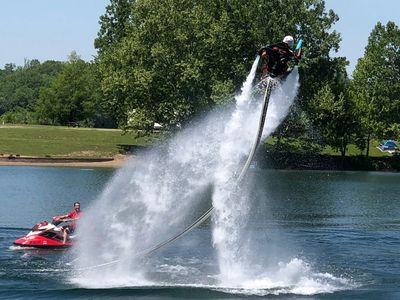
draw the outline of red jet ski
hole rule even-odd
[[[48,223],[47,221],[43,221],[35,225],[27,235],[21,238],[17,239],[14,243],[14,245],[25,247],[46,248],[67,248],[73,246],[73,240],[74,236],[70,235],[66,243],[63,243],[63,226],[73,221],[72,219],[66,219],[60,220],[58,216],[54,216],[52,223]]]

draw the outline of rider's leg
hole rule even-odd
[[[63,244],[65,244],[67,240],[68,236],[68,228],[65,228],[63,231]]]

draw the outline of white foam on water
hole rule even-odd
[[[263,273],[251,278],[244,276],[236,281],[234,285],[226,284],[221,284],[217,290],[231,294],[254,295],[258,296],[288,294],[311,295],[326,293],[331,293],[343,290],[353,289],[359,287],[356,283],[349,279],[337,277],[331,274],[314,272],[310,266],[306,262],[301,259],[293,258],[288,263],[280,262],[273,268],[271,268]]]
[[[103,288],[115,288],[134,287],[141,288],[150,287],[154,286],[154,283],[145,279],[141,273],[137,273],[133,272],[129,274],[121,273],[116,270],[111,271],[107,270],[106,272],[102,271],[103,272],[90,273],[85,273],[85,276],[74,276],[69,278],[69,283],[77,285],[86,288],[96,289]],[[111,272],[113,276],[107,276],[107,272]]]
[[[301,259],[294,258],[288,262],[280,262],[276,266],[253,278],[242,278],[235,283],[225,284],[220,283],[212,284],[199,281],[191,283],[184,283],[186,278],[196,276],[211,277],[213,278],[217,276],[202,274],[194,267],[189,267],[185,265],[176,265],[162,264],[157,266],[157,272],[161,274],[165,272],[168,276],[165,280],[153,281],[148,280],[135,274],[128,277],[124,276],[122,277],[117,274],[112,278],[103,278],[100,273],[96,278],[90,277],[77,280],[71,280],[72,283],[78,283],[83,286],[91,288],[111,288],[115,287],[122,288],[126,287],[143,289],[148,288],[199,288],[218,291],[226,294],[252,296],[283,295],[288,295],[292,294],[301,295],[314,295],[332,293],[344,290],[355,289],[360,286],[350,279],[335,276],[331,274],[314,272],[310,266]]]

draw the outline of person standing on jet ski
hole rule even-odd
[[[80,209],[80,202],[75,202],[74,205],[74,210],[73,210],[69,213],[66,215],[60,216],[56,219],[59,220],[70,219],[75,220],[79,219],[82,215],[82,213]],[[67,240],[69,234],[73,233],[75,231],[76,227],[76,223],[75,221],[71,221],[71,223],[65,226],[63,226],[63,243],[65,244]]]
[[[276,77],[283,77],[288,75],[288,62],[293,61],[297,64],[301,57],[302,52],[301,49],[298,53],[294,53],[291,49],[294,44],[294,38],[291,36],[285,36],[282,42],[265,46],[259,49],[258,53],[265,62],[262,67],[262,78],[265,78],[265,76]]]

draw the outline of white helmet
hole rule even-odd
[[[285,36],[283,40],[284,43],[288,44],[290,48],[292,48],[294,43],[294,39],[293,37],[289,35],[290,36]]]

